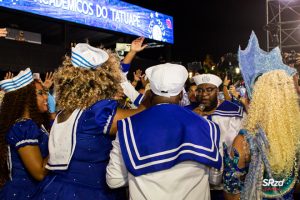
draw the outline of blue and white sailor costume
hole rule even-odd
[[[26,169],[18,153],[18,149],[25,146],[32,145],[39,146],[41,154],[43,158],[48,157],[48,133],[44,128],[40,128],[33,120],[29,119],[20,119],[10,128],[6,136],[6,140],[8,144],[8,162],[10,170],[10,176],[11,180],[6,183],[0,191],[0,200],[8,200],[12,199],[17,200],[21,200],[30,199],[34,193],[38,188],[38,182],[29,173]]]
[[[234,139],[237,135],[238,134],[240,129],[241,129],[242,121],[245,114],[243,110],[243,107],[226,100],[219,105],[213,113],[209,115],[204,117],[214,122],[219,125],[221,135],[220,138],[220,152],[223,157],[223,143],[225,143],[230,149]],[[211,186],[211,189],[215,190],[222,190],[222,183],[221,185],[215,186],[216,185]]]
[[[108,188],[105,177],[106,169],[109,159],[109,154],[112,147],[111,143],[113,139],[109,134],[110,129],[117,107],[117,102],[114,100],[101,100],[84,110],[76,109],[66,121],[58,123],[56,119],[52,127],[49,142],[49,160],[46,168],[51,169],[51,174],[45,179],[41,185],[39,190],[33,199],[47,199],[51,200],[72,199],[76,200],[89,199],[98,199],[105,200],[124,199],[123,190],[112,190]]]
[[[208,119],[214,122],[219,125],[221,133],[221,140],[220,138],[221,143],[225,142],[227,146],[231,146],[234,139],[238,133],[241,128],[242,121],[245,114],[242,106],[239,106],[229,101],[224,100],[211,115],[206,116],[207,118]]]
[[[220,104],[213,113],[207,116],[202,116],[218,124],[221,132],[221,140],[220,138],[221,144],[225,142],[227,146],[231,146],[234,139],[238,133],[241,128],[241,125],[243,118],[245,115],[243,108],[243,107],[229,101],[226,100],[221,103]],[[194,109],[197,107],[194,105],[192,106],[187,106],[184,108],[190,109]],[[222,144],[221,147],[222,149]]]
[[[219,137],[220,135],[218,126],[211,121],[203,119],[192,112],[177,105],[169,104],[161,104],[150,108],[140,113],[125,119],[118,122],[118,132],[123,159],[129,172],[135,176],[139,176],[145,174],[168,169],[183,161],[191,160],[215,168],[220,168],[222,160],[219,153]]]
[[[161,200],[184,199],[199,199],[210,200],[209,179],[209,167],[221,168],[222,158],[219,153],[219,140],[220,134],[218,126],[214,123],[201,117],[189,110],[178,105],[170,104],[159,104],[128,118],[118,121],[118,132],[116,140],[113,143],[113,149],[110,155],[110,162],[107,168],[107,183],[113,188],[129,185],[130,200],[146,200],[150,199]]]

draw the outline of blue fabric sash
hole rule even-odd
[[[219,145],[220,133],[218,125],[201,117],[189,110],[174,104],[160,104],[152,107],[138,114],[120,121],[118,121],[118,131],[122,155],[126,166],[129,172],[135,176],[139,176],[145,174],[168,169],[181,162],[191,160],[219,169],[221,167],[222,159],[219,153]]]
[[[222,102],[214,112],[214,113],[210,114],[213,116],[216,115],[226,117],[237,117],[242,118],[243,116],[243,107],[235,104],[226,100]]]

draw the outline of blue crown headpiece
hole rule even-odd
[[[258,40],[254,32],[252,31],[248,45],[245,50],[241,50],[241,47],[239,47],[238,55],[239,63],[241,71],[249,97],[251,98],[253,86],[257,77],[267,72],[274,70],[285,70],[287,74],[292,75],[296,74],[296,69],[292,68],[288,66],[283,63],[280,49],[278,47],[274,48],[271,52],[266,52],[260,49],[259,45]]]
[[[91,46],[85,43],[79,43],[73,48],[72,49],[72,54],[71,58],[73,66],[76,67],[80,67],[84,68],[93,69],[98,67],[108,60],[109,56],[105,51]]]
[[[0,85],[1,89],[5,91],[6,92],[14,91],[26,86],[32,82],[33,80],[33,76],[31,71],[30,68],[25,69],[27,70],[21,71],[20,70],[19,74],[11,79],[8,79],[0,81]]]

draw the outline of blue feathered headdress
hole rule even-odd
[[[260,49],[259,45],[258,40],[254,32],[252,31],[248,45],[245,50],[241,50],[241,47],[239,47],[238,55],[239,63],[241,71],[249,97],[251,98],[253,86],[257,77],[265,73],[273,70],[277,70],[281,69],[286,71],[286,73],[292,76],[297,72],[296,69],[292,68],[288,66],[283,63],[280,49],[278,47],[274,48],[271,52],[266,52]]]

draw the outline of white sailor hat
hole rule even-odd
[[[19,74],[11,79],[7,79],[0,81],[0,85],[1,89],[5,91],[6,92],[14,91],[26,86],[32,82],[33,80],[32,72],[31,72],[30,68],[25,69],[27,70],[21,71],[20,70]]]
[[[93,47],[88,44],[84,43],[79,43],[73,48],[72,49],[72,55],[71,57],[73,66],[75,67],[90,68],[96,68],[100,66],[105,62],[108,60],[109,56],[105,51],[98,48]]]
[[[188,73],[185,67],[181,65],[168,63],[158,65],[148,68],[145,72],[148,79],[149,79],[150,85],[151,90],[157,95],[167,97],[175,96],[179,94],[184,88],[184,85],[188,77]]]
[[[217,76],[212,74],[200,74],[202,75],[197,75],[193,77],[193,79],[195,82],[197,86],[201,84],[205,84],[206,83],[214,85],[218,87],[222,84],[222,80]]]

